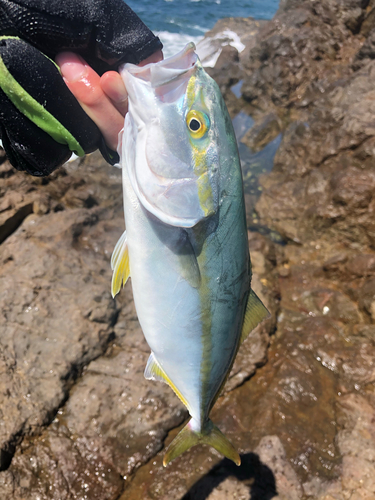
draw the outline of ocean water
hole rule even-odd
[[[257,19],[271,19],[278,8],[279,0],[126,0],[126,2],[139,16],[160,38],[164,45],[164,55],[167,57],[179,51],[190,41],[197,42],[202,39],[206,31],[210,30],[219,19],[226,17],[253,17]]]

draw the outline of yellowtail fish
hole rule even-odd
[[[123,183],[126,230],[115,247],[112,258],[112,296],[116,295],[130,275],[138,318],[151,352],[145,371],[146,379],[165,381],[175,392],[187,408],[192,418],[169,446],[163,461],[165,465],[197,443],[207,443],[239,465],[241,458],[232,445],[209,418],[209,414],[228,376],[241,343],[258,323],[268,316],[268,311],[250,287],[251,273],[241,171],[236,141],[231,121],[217,84],[205,72],[191,42],[177,55],[161,62],[140,67],[127,63],[120,72],[129,94],[129,111],[126,116],[120,149]]]

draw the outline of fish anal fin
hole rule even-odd
[[[161,381],[169,385],[185,406],[189,409],[189,406],[186,400],[180,392],[175,385],[167,375],[156,359],[154,353],[152,352],[149,358],[145,369],[144,376],[147,380]]]
[[[122,285],[125,286],[130,274],[128,248],[126,236],[126,230],[117,243],[114,249],[111,260],[111,266],[113,270],[111,288],[112,297],[114,298],[120,290]]]
[[[192,418],[175,438],[169,446],[165,454],[163,461],[163,465],[165,466],[170,462],[192,447],[198,444],[206,444],[211,446],[232,461],[238,466],[241,464],[241,459],[238,453],[233,446],[217,427],[213,424],[211,420],[207,420],[202,430],[194,430],[194,422]]]
[[[144,372],[144,376],[147,380],[151,380],[160,381],[166,383],[167,383],[166,378],[166,376],[164,372],[157,361],[153,352],[152,351],[148,359],[146,367]]]
[[[245,340],[253,329],[262,321],[270,317],[270,313],[256,294],[253,290],[250,290],[245,313],[241,335],[240,342],[241,343]]]

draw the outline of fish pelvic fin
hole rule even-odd
[[[126,234],[126,230],[124,232],[118,241],[113,251],[111,261],[111,267],[113,271],[112,277],[111,290],[113,299],[121,289],[122,284],[124,287],[130,275],[129,261],[128,248]]]
[[[270,314],[268,310],[252,289],[250,292],[247,303],[243,324],[240,341],[240,345],[244,341],[255,327],[262,321],[270,317]]]
[[[232,461],[238,466],[241,464],[241,459],[238,453],[233,446],[219,429],[213,423],[210,419],[206,421],[203,428],[199,431],[194,429],[194,421],[192,418],[175,438],[169,446],[164,456],[163,461],[164,468],[170,462],[192,447],[198,444],[207,444],[213,447],[220,453]]]
[[[160,365],[155,356],[153,351],[149,357],[145,370],[144,377],[149,380],[161,381],[169,385],[171,388],[179,398],[184,405],[189,409],[189,406],[187,401],[172,381],[168,376]]]

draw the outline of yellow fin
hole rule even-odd
[[[124,231],[124,232],[121,236],[116,244],[112,253],[111,260],[111,267],[112,271],[114,269],[119,256],[121,250],[123,246],[126,241],[126,231]]]
[[[145,369],[144,376],[147,380],[161,381],[168,384],[179,398],[185,406],[189,409],[189,406],[186,400],[167,375],[162,368],[156,359],[154,354],[152,351],[149,358]]]
[[[116,245],[112,254],[111,263],[111,267],[113,271],[112,278],[111,289],[112,297],[114,298],[120,290],[122,285],[126,286],[125,285],[128,279],[130,274],[128,249],[126,237],[126,230],[118,241]]]
[[[217,427],[208,419],[201,430],[194,430],[193,425],[194,420],[190,420],[184,428],[180,432],[168,447],[163,460],[163,465],[165,466],[184,452],[193,446],[200,444],[208,444],[232,461],[238,466],[241,464],[241,459],[238,453],[233,446]]]
[[[250,333],[260,322],[269,317],[270,317],[270,313],[258,297],[253,290],[251,290],[249,295],[245,313],[240,342],[241,343],[245,340]]]

